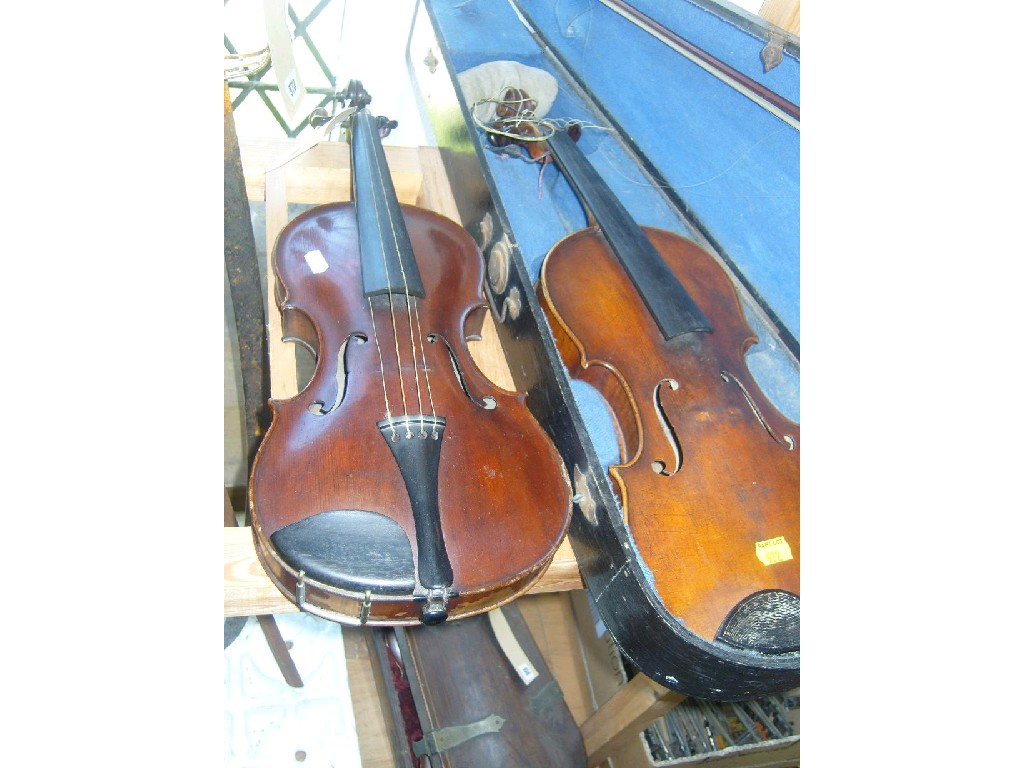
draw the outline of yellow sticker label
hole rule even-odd
[[[792,551],[788,543],[782,535],[768,540],[756,542],[755,549],[757,557],[763,564],[767,566],[776,564],[793,559]]]

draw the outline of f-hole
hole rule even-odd
[[[484,396],[480,398],[475,397],[469,390],[454,351],[447,339],[439,334],[432,333],[427,336],[429,343],[436,343],[439,338],[443,343],[447,350],[449,358],[452,364],[455,375],[462,389],[466,395],[473,403],[482,408],[488,410],[496,409],[496,400],[491,396]]]
[[[745,400],[759,422],[773,441],[789,451],[793,451],[796,447],[795,440],[791,434],[785,434],[780,438],[769,425],[758,407],[741,381],[727,371],[723,370],[720,373],[722,380],[727,383],[734,383],[740,390]]]
[[[677,473],[681,467],[682,459],[681,448],[677,436],[666,415],[661,400],[661,386],[667,383],[672,390],[679,390],[679,383],[673,379],[663,379],[655,386],[653,394],[653,400],[656,412],[665,437],[673,452],[674,458],[674,468],[668,472],[666,463],[660,459],[652,462],[651,467],[654,472],[660,475],[669,477]]]
[[[324,409],[325,401],[315,401],[308,407],[311,413],[318,416],[326,415],[334,411],[343,401],[346,389],[347,377],[347,362],[346,355],[349,342],[354,338],[357,344],[364,344],[369,338],[363,333],[353,333],[348,336],[342,344],[337,355],[336,382],[336,395],[334,403],[328,408]]]

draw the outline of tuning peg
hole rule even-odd
[[[390,120],[386,117],[377,115],[376,120],[379,134],[381,138],[388,136],[393,129],[397,127],[397,120]]]
[[[316,129],[324,125],[331,120],[327,109],[320,107],[313,110],[308,119],[310,126]]]

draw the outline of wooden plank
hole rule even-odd
[[[457,206],[438,147],[417,147],[416,152],[416,159],[423,181],[418,199],[415,204],[440,214],[462,225]],[[391,160],[389,155],[389,168]],[[407,161],[403,155],[402,160]]]
[[[297,612],[297,608],[284,597],[267,575],[256,555],[250,527],[224,528],[224,583],[225,617]]]
[[[280,592],[267,575],[256,554],[251,527],[224,528],[224,617],[297,612],[297,607]],[[548,569],[528,592],[532,594],[554,592],[584,588],[577,564],[569,543],[566,539],[556,551],[552,562]]]
[[[293,397],[298,391],[295,351],[295,344],[283,342],[282,319],[274,298],[276,294],[272,255],[278,235],[288,222],[288,198],[287,181],[285,169],[277,169],[266,174],[265,198],[266,204],[266,272],[268,304],[267,309],[268,341],[268,352],[271,380],[271,397],[278,400]]]
[[[454,221],[459,222],[458,208],[438,149],[434,147],[419,147],[418,158],[423,177],[423,184],[418,205],[445,216]],[[505,354],[498,338],[492,313],[488,311],[484,316],[479,339],[471,340],[468,345],[471,354],[481,372],[496,385],[510,391],[516,391]]]
[[[484,316],[479,338],[470,340],[467,344],[470,354],[480,370],[492,383],[508,391],[517,391],[502,347],[498,338],[492,312],[488,311]]]
[[[581,726],[582,733],[590,767],[598,766],[629,740],[634,739],[649,724],[669,711],[684,698],[683,694],[671,690],[643,675],[637,675],[617,692],[589,718]]]
[[[386,701],[371,658],[370,638],[366,629],[342,627],[341,631],[345,652],[349,691],[352,702],[361,759],[361,768],[393,768],[398,764],[393,753],[389,731],[391,724],[390,714],[386,710]]]
[[[288,162],[281,169],[284,173],[289,202],[297,203],[320,204],[351,200],[351,181],[349,147],[346,142],[324,141]],[[264,199],[267,167],[281,163],[298,145],[297,141],[286,139],[246,139],[239,142],[247,193],[251,200]],[[385,145],[385,154],[399,201],[403,203],[418,204],[424,180],[421,165],[420,147],[394,147]]]
[[[795,35],[800,36],[800,0],[764,0],[758,14],[767,21]]]
[[[580,652],[580,639],[568,592],[526,595],[516,602],[547,665],[562,691],[567,706],[577,725],[585,721],[594,711],[587,679],[587,670]]]
[[[589,698],[587,712],[588,717],[611,698],[627,681],[617,646],[606,631],[599,634],[595,616],[587,592],[581,591],[566,593],[572,608],[574,623],[579,641],[578,654],[585,672]],[[646,766],[649,760],[639,739],[630,741],[609,755],[609,759],[599,765],[608,768],[633,768],[637,766]]]
[[[800,736],[791,736],[782,739],[737,747],[728,747],[722,750],[702,755],[698,758],[681,758],[668,762],[658,762],[659,768],[666,768],[691,765],[697,762],[717,768],[797,768],[800,764]],[[651,765],[649,757],[646,765]]]

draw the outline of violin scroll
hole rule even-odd
[[[335,95],[334,100],[344,107],[341,113],[332,117],[324,107],[319,107],[313,110],[308,119],[311,126],[316,129],[325,127],[333,128],[336,123],[343,121],[348,122],[353,114],[363,109],[371,103],[372,98],[359,80],[350,80],[347,86]],[[387,135],[397,125],[397,121],[389,121],[385,118],[377,118],[378,122],[383,123],[379,129],[382,137]]]
[[[349,81],[348,85],[341,91],[337,94],[337,100],[343,104],[348,101],[347,106],[359,109],[366,107],[371,103],[372,99],[371,95],[367,92],[360,81],[354,79]]]

